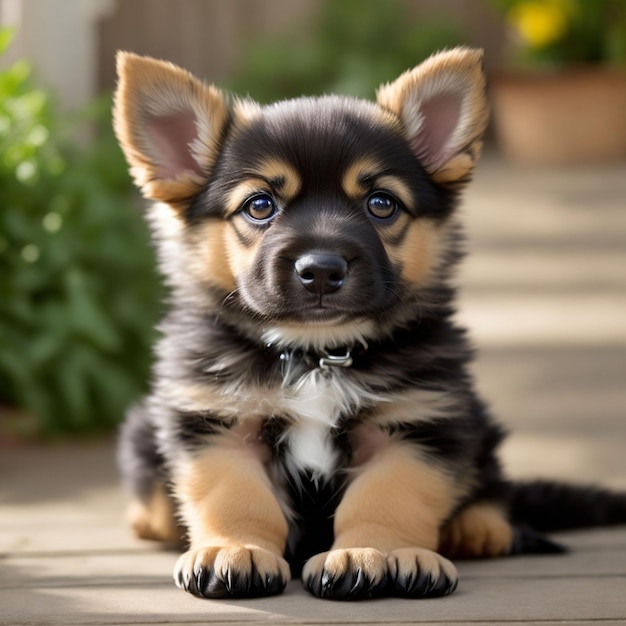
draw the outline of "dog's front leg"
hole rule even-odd
[[[262,461],[247,449],[211,446],[179,465],[175,478],[175,491],[181,505],[180,514],[189,534],[190,550],[179,557],[173,576],[178,586],[196,595],[209,598],[262,596],[281,593],[290,577],[289,566],[282,557],[289,528]]]
[[[458,490],[453,481],[442,469],[419,458],[407,443],[390,445],[367,462],[348,487],[337,510],[334,524],[335,538],[331,551],[313,556],[304,567],[302,580],[305,587],[316,596],[339,599],[355,599],[388,594],[406,597],[431,597],[449,594],[457,585],[457,572],[451,562],[436,553],[440,526],[450,514],[457,502]]]

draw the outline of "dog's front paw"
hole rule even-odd
[[[372,548],[350,548],[333,550],[313,556],[304,567],[302,575],[302,581],[305,588],[314,595],[323,598],[353,600],[374,597],[384,595],[388,580],[387,561],[386,555]]]
[[[412,598],[426,598],[443,596],[451,593],[456,589],[458,582],[458,576],[456,568],[450,561],[433,551],[419,548],[406,548],[393,551],[388,557],[389,575],[389,591],[391,595]]]
[[[289,566],[284,559],[269,551],[256,547],[209,547],[201,549],[191,550],[181,555],[174,569],[174,579],[177,586],[199,597],[210,598],[255,597],[273,595],[282,592],[290,578]]]

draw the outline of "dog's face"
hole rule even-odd
[[[267,342],[326,347],[367,340],[424,307],[424,293],[437,287],[454,253],[455,225],[452,216],[456,192],[469,177],[479,150],[487,117],[481,53],[462,48],[434,57],[379,90],[377,104],[334,96],[298,99],[263,107],[249,101],[235,101],[229,106],[223,95],[170,64],[122,53],[119,58],[120,83],[116,98],[115,127],[136,179],[146,196],[161,203],[153,210],[152,221],[161,244],[162,265],[173,287],[193,292],[195,300],[233,314]]]

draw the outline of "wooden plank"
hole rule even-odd
[[[350,624],[369,623],[373,624],[436,622],[452,624],[479,621],[491,621],[497,623],[550,621],[620,620],[626,613],[626,600],[623,593],[625,581],[623,577],[568,578],[552,580],[549,585],[539,576],[534,579],[495,578],[487,580],[467,579],[455,594],[446,598],[426,601],[386,599],[353,603],[344,603],[319,600],[305,593],[296,581],[290,584],[285,594],[276,597],[241,601],[201,600],[184,593],[170,585],[154,581],[145,581],[135,586],[112,580],[107,584],[0,590],[0,604],[3,608],[0,624],[101,624],[165,623],[181,623],[199,621],[223,624],[233,621],[247,622]]]

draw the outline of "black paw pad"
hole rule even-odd
[[[174,577],[177,586],[194,595],[204,598],[239,598],[275,595],[283,591],[289,579],[288,567],[283,559],[264,550],[243,548],[232,549],[208,548],[203,550],[189,552],[182,555],[175,568]]]
[[[378,581],[372,580],[362,569],[358,568],[338,575],[332,575],[324,571],[321,576],[310,576],[303,581],[305,588],[314,595],[321,598],[344,600],[354,600],[378,597],[384,593],[387,585],[387,575]]]
[[[456,588],[458,583],[457,579],[452,580],[443,573],[436,577],[429,573],[421,573],[416,576],[410,574],[406,576],[402,576],[395,579],[392,586],[394,595],[410,598],[428,598],[445,596],[453,592]]]
[[[357,600],[378,597],[385,594],[388,579],[387,575],[386,560],[382,554],[370,549],[353,549],[351,550],[336,550],[313,557],[305,567],[302,578],[303,586],[312,594],[321,598],[341,600]]]
[[[218,576],[214,569],[202,568],[197,575],[191,578],[191,583],[186,590],[194,595],[204,598],[235,598],[260,597],[279,594],[285,589],[286,581],[279,577],[261,576],[256,570],[250,575],[233,574],[229,571]]]
[[[390,579],[389,586],[391,595],[409,598],[431,598],[444,596],[450,594],[456,589],[458,582],[457,570],[452,563],[438,554],[424,549],[404,549],[393,552],[390,558]]]

